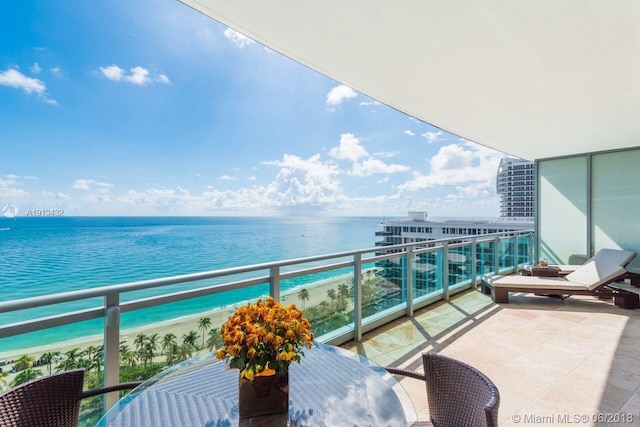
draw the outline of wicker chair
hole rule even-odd
[[[84,370],[78,369],[43,377],[18,386],[0,395],[0,426],[5,427],[76,427],[78,423],[80,404],[82,399],[110,392],[134,388],[142,382],[133,382],[123,383],[113,386],[94,389],[83,392]]]
[[[424,375],[414,372],[393,368],[386,368],[388,372],[421,380],[426,382],[428,404],[431,422],[420,422],[414,425],[425,426],[432,425],[436,427],[460,427],[477,426],[498,427],[499,391],[491,380],[472,366],[448,357],[436,354],[423,353]]]

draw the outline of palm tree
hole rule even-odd
[[[335,301],[335,300],[337,296],[336,290],[332,288],[327,291],[327,295],[328,297],[331,301]]]
[[[64,353],[67,359],[73,361],[73,362],[77,362],[77,360],[80,356],[81,350],[80,348],[74,348]]]
[[[177,340],[176,342],[177,337],[172,333],[167,333],[167,335],[166,333],[162,339],[161,346],[161,348],[162,352],[166,355],[174,344],[177,344]]]
[[[348,284],[343,283],[338,286],[338,294],[341,300],[342,304],[346,304],[346,299],[349,294],[349,289],[347,285]]]
[[[80,366],[79,365],[78,360],[69,358],[65,358],[67,359],[64,359],[56,366],[55,371],[57,372],[66,371],[76,369]]]
[[[35,361],[35,358],[31,356],[24,354],[26,355],[23,355],[15,361],[14,365],[14,369],[17,371],[21,371],[23,370],[32,368]]]
[[[156,354],[155,353],[158,348],[159,342],[159,337],[157,333],[155,333],[147,337],[147,342],[145,346],[151,358],[151,362],[153,362],[153,358]]]
[[[126,347],[125,351],[121,351],[120,354],[120,359],[122,363],[131,367],[132,368],[136,366],[137,362],[137,353],[132,350],[128,349],[128,346],[123,346]]]
[[[195,348],[195,346],[191,344],[185,343],[178,347],[178,361],[180,362],[185,361],[192,357],[193,357],[193,351]]]
[[[96,350],[92,359],[92,367],[96,368],[97,372],[100,373],[101,371],[101,367],[103,366],[104,362],[104,345],[99,345],[101,346],[96,347]]]
[[[27,368],[18,374],[11,383],[11,386],[14,387],[27,382],[35,379],[42,375],[41,371],[37,369]]]
[[[199,319],[198,324],[198,330],[201,331],[202,335],[202,345],[201,349],[205,347],[205,337],[206,333],[210,330],[212,326],[211,323],[211,319],[208,317],[204,317]]]
[[[60,355],[60,351],[55,351],[53,352],[47,352],[42,355],[40,359],[40,362],[47,365],[49,374],[50,376],[52,373],[52,365],[55,359]]]
[[[305,304],[310,298],[309,292],[307,289],[303,288],[298,293],[298,297],[302,302],[302,306],[303,310],[305,308]]]
[[[8,382],[7,382],[6,378],[9,374],[6,372],[0,372],[0,391],[3,387],[1,386],[8,386]]]
[[[139,350],[144,347],[144,345],[148,338],[146,334],[141,333],[137,335],[134,341],[134,345],[136,346],[136,350],[140,351]]]
[[[80,363],[81,366],[87,368],[87,370],[92,370],[90,369],[96,368],[96,370],[99,370],[100,358],[99,352],[99,348],[95,346],[88,346],[85,350],[81,352],[81,356],[86,357],[86,362]]]
[[[183,340],[183,345],[190,345],[194,350],[196,347],[196,342],[199,337],[196,331],[191,330],[188,334],[183,334],[182,338]]]
[[[222,346],[223,342],[220,332],[218,328],[213,328],[208,333],[209,337],[206,342],[206,348],[210,351],[211,351],[218,348]]]
[[[177,363],[178,361],[179,347],[180,347],[177,343],[173,342],[168,345],[168,346],[165,350],[166,361],[167,365],[171,366]]]

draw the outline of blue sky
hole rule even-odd
[[[14,204],[22,215],[33,209],[63,209],[65,215],[271,215],[286,214],[404,216],[410,210],[426,210],[433,216],[499,216],[494,177],[501,154],[447,133],[383,105],[256,43],[174,0],[106,1],[4,1],[0,22],[0,207]]]

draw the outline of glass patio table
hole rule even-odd
[[[217,361],[211,352],[181,363],[162,372],[142,384],[112,407],[98,423],[97,427],[144,427],[148,426],[161,427],[195,426],[210,427],[257,425],[264,426],[379,426],[408,426],[416,421],[417,417],[409,397],[398,381],[383,368],[356,353],[337,347],[315,343],[313,348],[305,352],[300,364],[292,363],[289,372],[289,413],[282,416],[265,416],[239,420],[238,407],[238,396],[239,370],[227,369],[225,362]]]

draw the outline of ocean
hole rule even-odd
[[[0,219],[0,302],[68,291],[261,263],[374,247],[382,218],[369,217],[124,217],[19,217]],[[129,328],[199,313],[247,299],[247,289],[122,314],[122,328]],[[0,352],[101,334],[102,319],[69,325],[0,340]],[[12,323],[34,317],[98,306],[103,302],[99,299],[34,310],[0,314],[0,324]],[[134,292],[123,300],[157,295],[160,291],[152,290]],[[283,290],[297,286],[299,282],[294,279],[283,284]],[[315,279],[320,280],[336,273],[317,274]],[[176,285],[171,290],[184,289]]]

